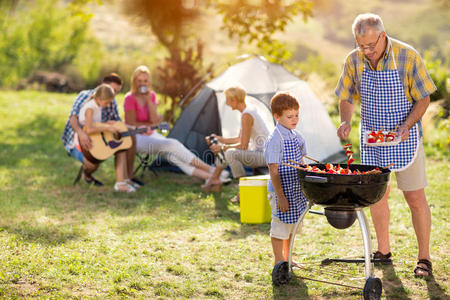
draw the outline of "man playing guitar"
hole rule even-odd
[[[84,173],[85,174],[91,174],[99,167],[89,162],[84,156],[82,152],[78,150],[75,146],[74,134],[77,133],[81,147],[89,150],[92,146],[92,142],[89,136],[81,127],[79,121],[79,115],[82,105],[94,94],[95,89],[81,91],[78,95],[75,100],[68,119],[65,126],[63,134],[61,138],[64,146],[69,155],[80,161],[83,165]],[[106,122],[108,120],[121,121],[118,110],[115,98],[108,106],[101,109],[101,116],[102,122]],[[116,95],[120,92],[122,85],[122,79],[116,73],[111,73],[103,78],[102,82],[110,85],[113,89]],[[92,184],[96,186],[101,186],[104,184],[91,175],[87,176],[84,175],[83,178],[88,184]],[[139,179],[133,178],[133,169],[127,170],[128,176],[133,182],[135,187],[144,185]],[[136,144],[134,135],[132,137],[132,144],[130,148],[125,151],[135,153]]]

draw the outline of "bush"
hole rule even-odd
[[[0,10],[0,71],[1,75],[0,80],[0,86],[13,87],[21,80],[37,70],[62,71],[74,61],[87,37],[89,22],[91,16],[83,11],[80,6],[70,5],[63,5],[57,0],[39,0],[35,1],[18,1],[12,6],[7,7],[7,4],[3,4]]]
[[[424,57],[424,61],[427,69],[429,73],[437,88],[437,91],[430,95],[431,102],[442,99],[446,99],[448,101],[449,95],[446,84],[447,84],[448,73],[449,69],[448,61],[443,61],[439,59],[433,59],[434,56],[432,51],[426,51]]]

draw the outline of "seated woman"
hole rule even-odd
[[[169,162],[179,167],[185,174],[207,180],[215,168],[205,163],[192,153],[181,143],[177,139],[167,138],[152,129],[145,133],[136,135],[136,151],[140,153],[159,154]],[[139,66],[134,72],[131,79],[131,91],[126,94],[124,103],[125,119],[125,123],[129,126],[133,127],[150,126],[156,125],[162,121],[162,116],[157,114],[157,105],[156,94],[150,90],[151,79],[149,69],[145,66]],[[134,157],[135,153],[128,154],[128,168],[133,169]],[[224,171],[222,175],[223,180],[228,176]]]
[[[220,176],[221,172],[227,165],[230,166],[233,177],[238,178],[246,175],[244,166],[253,167],[266,167],[266,162],[264,156],[264,149],[265,143],[269,135],[269,131],[263,120],[255,109],[248,109],[245,101],[246,93],[241,87],[230,87],[224,91],[226,98],[226,104],[234,110],[238,110],[242,114],[241,119],[241,128],[239,136],[231,138],[225,138],[220,136],[212,135],[216,137],[219,143],[215,144],[210,144],[210,148],[214,153],[218,153],[224,150],[225,158],[225,163],[216,158],[216,168],[212,175],[202,187],[202,191],[220,191],[221,187],[221,183]],[[207,143],[210,143],[209,137],[206,137]]]

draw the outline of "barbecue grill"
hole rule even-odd
[[[374,267],[373,262],[378,260],[372,259],[372,247],[367,219],[362,209],[379,201],[383,196],[386,190],[390,174],[390,170],[386,168],[379,168],[382,173],[374,174],[354,175],[318,173],[304,169],[299,169],[298,174],[303,192],[310,203],[308,207],[298,220],[293,231],[296,232],[297,228],[302,221],[312,205],[319,205],[325,208],[325,215],[329,223],[335,228],[342,229],[350,227],[356,219],[358,220],[363,238],[364,250],[365,278],[366,280],[363,290],[364,299],[380,299],[382,291],[382,285],[381,280],[374,275]],[[291,277],[292,269],[292,253],[295,237],[296,236],[292,236],[289,249],[289,262],[283,261],[277,263],[274,268],[272,274],[273,284],[278,285],[288,283]],[[373,170],[376,166],[352,164],[348,167],[353,171],[357,169],[362,172]],[[334,261],[347,262],[363,262],[360,260],[326,259],[327,264]],[[321,164],[311,164],[317,167],[325,170],[325,165]]]

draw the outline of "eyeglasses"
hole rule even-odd
[[[359,46],[356,42],[356,48],[361,51],[363,52],[365,50],[373,51],[376,47],[380,38],[381,34],[382,33],[380,33],[376,41],[373,45],[369,45],[365,47],[363,47]]]

